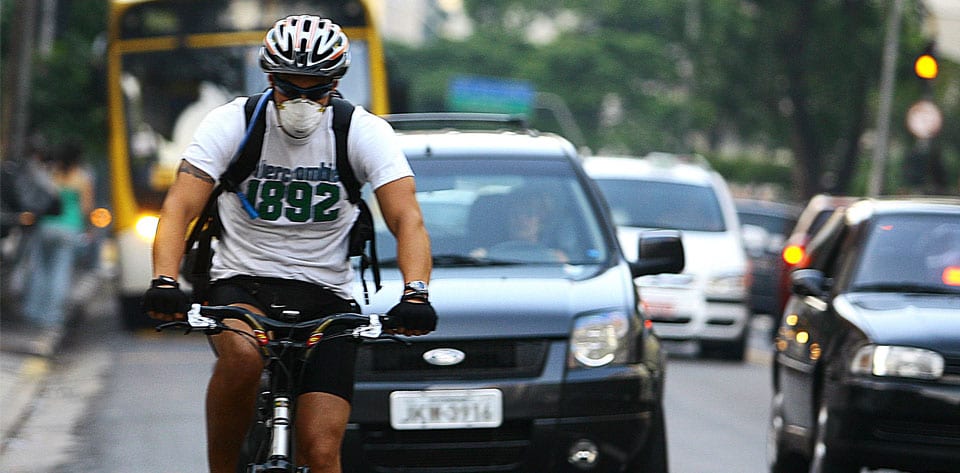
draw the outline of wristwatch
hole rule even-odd
[[[169,276],[161,275],[151,281],[151,288],[163,286],[171,286],[175,288],[179,288],[179,284],[177,280]]]
[[[414,280],[406,283],[404,287],[404,293],[401,299],[406,300],[410,298],[421,298],[425,300],[427,299],[429,295],[428,286],[426,282],[419,280]]]

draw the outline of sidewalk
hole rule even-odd
[[[48,374],[54,367],[56,355],[74,320],[65,321],[64,325],[45,329],[37,329],[21,319],[17,313],[2,313],[0,317],[0,455],[5,445],[16,433],[18,428],[31,411],[38,393],[42,390]],[[92,274],[76,280],[70,299],[70,313],[77,317],[82,317],[85,301],[102,294],[101,289],[105,282],[100,275]]]

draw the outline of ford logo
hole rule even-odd
[[[425,352],[422,357],[427,363],[438,366],[451,366],[462,362],[465,358],[465,353],[459,350],[451,348],[437,348]]]

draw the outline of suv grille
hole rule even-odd
[[[394,343],[363,343],[359,350],[357,362],[357,381],[398,381],[455,379],[460,380],[502,378],[526,378],[538,376],[542,371],[549,344],[547,340],[531,340],[496,339],[492,340],[472,340],[416,342],[411,346]],[[423,357],[424,353],[435,348],[454,348],[466,354],[463,362],[450,366],[435,366],[426,362]]]
[[[944,375],[960,376],[960,356],[949,356],[945,358]]]

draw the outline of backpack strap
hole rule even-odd
[[[347,138],[355,106],[348,101],[336,96],[330,97],[333,108],[333,128],[335,136],[336,147],[337,171],[340,179],[347,191],[349,202],[356,204],[361,200],[360,185],[349,162],[347,151]]]
[[[329,98],[333,107],[333,127],[336,145],[337,172],[340,179],[347,191],[349,201],[360,206],[360,213],[357,221],[351,230],[348,256],[360,256],[360,263],[361,281],[363,286],[365,301],[369,305],[369,296],[364,273],[367,268],[371,269],[376,293],[382,288],[378,257],[376,251],[375,231],[371,212],[365,201],[361,199],[361,185],[349,163],[347,145],[349,129],[355,107],[348,101],[334,95]],[[365,250],[369,241],[369,257]]]
[[[251,175],[260,159],[266,127],[266,115],[263,111],[267,103],[272,97],[272,90],[249,96],[244,105],[246,133],[238,148],[238,154],[220,178],[221,185],[227,190],[233,192],[239,191],[239,186],[247,177]]]

